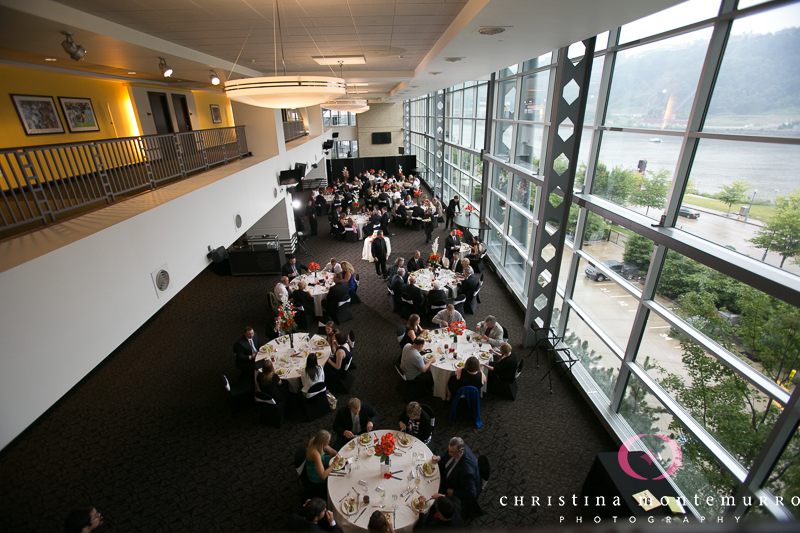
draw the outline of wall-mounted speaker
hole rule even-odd
[[[399,147],[398,150],[399,155],[404,155],[405,151],[404,147]]]
[[[208,252],[207,258],[211,260],[215,263],[219,263],[223,261],[228,258],[228,250],[224,247],[219,247],[215,249]]]

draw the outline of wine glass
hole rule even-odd
[[[421,481],[421,479],[419,475],[415,478],[414,482],[416,487],[419,488]]]
[[[392,505],[392,509],[395,510],[397,506],[397,501],[398,497],[397,494],[392,494],[392,501],[393,499]]]

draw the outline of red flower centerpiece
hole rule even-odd
[[[422,194],[420,189],[414,189],[413,193],[412,194],[414,198],[418,198]]]
[[[447,329],[448,333],[453,334],[453,340],[454,344],[457,343],[457,337],[463,333],[466,329],[464,321],[455,321],[457,322],[450,323]]]
[[[315,282],[318,278],[318,273],[321,269],[320,265],[318,263],[314,262],[310,262],[308,266],[309,266],[309,270],[314,273],[315,277]]]
[[[292,330],[296,327],[295,312],[292,304],[288,299],[283,301],[279,309],[279,327],[284,330],[289,337],[291,347],[293,348],[293,337]]]
[[[431,254],[428,259],[428,263],[432,265],[438,264],[439,263],[441,258],[438,254]]]
[[[465,211],[469,217],[470,214],[475,211],[474,207],[472,205],[468,205],[465,207]]]
[[[392,433],[387,433],[381,437],[379,442],[377,436],[374,441],[375,445],[374,449],[375,455],[380,459],[384,478],[388,479],[391,477],[390,464],[390,455],[394,452],[396,444],[395,435]]]
[[[458,237],[462,237],[463,236],[463,232],[460,230],[455,230],[455,233]]]
[[[327,190],[328,193],[332,194],[334,192],[334,188],[330,187],[328,187]]]

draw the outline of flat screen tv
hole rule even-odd
[[[372,132],[372,144],[391,144],[391,132]]]
[[[281,171],[279,177],[279,185],[288,186],[295,185],[299,183],[302,177],[297,169],[291,169],[289,170]]]
[[[332,138],[338,138],[339,136],[339,132],[332,132]]]
[[[295,166],[295,171],[297,171],[298,172],[301,179],[306,176],[307,165],[304,163],[296,163]]]

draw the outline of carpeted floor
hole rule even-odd
[[[101,531],[214,531],[237,532],[285,530],[289,514],[301,504],[302,487],[292,465],[294,450],[321,428],[331,429],[334,413],[308,424],[299,411],[292,411],[283,429],[259,425],[255,409],[232,416],[218,378],[221,372],[237,376],[231,346],[248,324],[264,335],[267,295],[279,276],[235,277],[207,269],[40,419],[0,453],[0,531],[59,531],[66,513],[75,505],[94,504],[106,518]],[[477,430],[472,423],[446,424],[447,404],[433,396],[424,399],[439,415],[434,433],[435,450],[444,450],[450,437],[461,435],[476,454],[488,455],[494,471],[481,499],[486,515],[466,525],[476,529],[501,529],[558,524],[561,516],[570,524],[580,512],[570,507],[502,507],[500,496],[569,496],[577,494],[597,452],[615,450],[615,445],[568,378],[554,379],[552,396],[533,357],[526,361],[516,403],[486,395],[481,404],[484,426]],[[372,404],[383,415],[377,429],[394,428],[405,403],[396,390],[397,376],[392,364],[399,352],[394,328],[405,321],[389,310],[384,282],[375,275],[373,266],[361,260],[362,244],[338,243],[328,236],[328,221],[320,221],[319,235],[308,240],[312,255],[299,254],[299,263],[314,261],[324,265],[331,256],[350,261],[362,276],[358,294],[364,303],[353,306],[354,320],[343,324],[344,331],[355,330],[357,370],[352,395]],[[478,314],[466,316],[470,328],[489,313],[510,331],[510,340],[520,358],[528,354],[521,346],[523,311],[515,304],[499,278],[488,269]],[[391,261],[400,254],[408,260],[416,248],[428,255],[424,232],[393,228]],[[436,230],[442,244],[447,232]],[[340,406],[350,397],[339,396]]]

